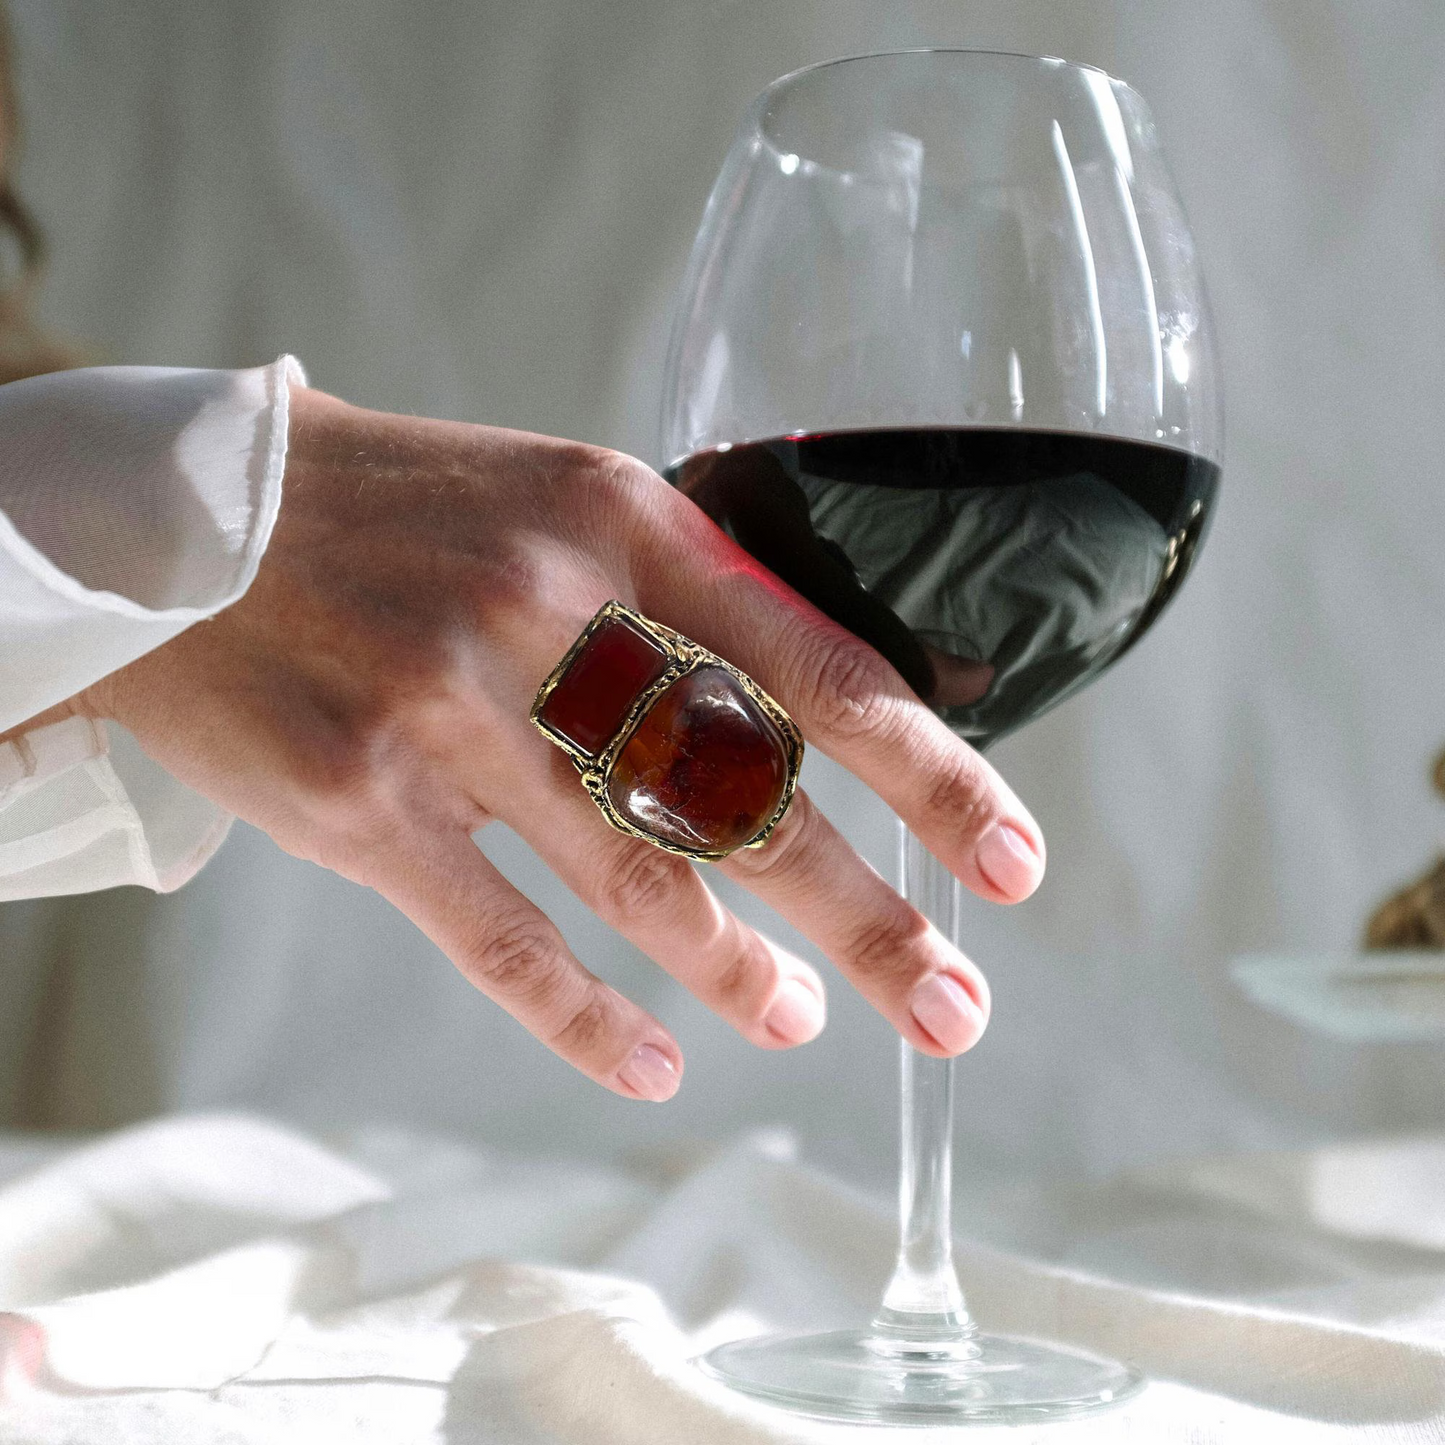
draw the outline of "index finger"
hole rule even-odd
[[[683,497],[676,500],[692,514],[675,513],[674,523],[684,535],[660,553],[657,573],[636,580],[641,610],[678,629],[745,671],[789,711],[807,739],[852,772],[888,802],[926,847],[976,894],[995,902],[1019,902],[1034,892],[1044,872],[1045,848],[1038,824],[994,768],[946,727],[879,653],[816,609],[732,542]]]

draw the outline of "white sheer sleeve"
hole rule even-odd
[[[306,380],[295,359],[285,356],[271,366],[238,372],[114,366],[65,372],[0,386],[0,732],[19,725],[236,601],[252,581],[278,512],[287,441],[289,388]],[[168,892],[190,878],[219,846],[232,819],[146,758],[124,730],[74,719],[25,732],[0,748],[0,899],[89,891],[129,882]]]

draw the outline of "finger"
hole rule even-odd
[[[835,619],[889,659],[915,691],[928,696],[937,665],[901,618],[864,588],[844,553],[816,533],[807,495],[780,459],[764,446],[731,453],[725,460],[716,452],[693,458],[683,468],[676,485],[744,549],[820,611]]]
[[[730,541],[682,497],[666,515],[667,543],[648,551],[655,564],[638,583],[639,606],[747,671],[790,712],[806,737],[880,794],[942,863],[978,895],[997,902],[1017,902],[1033,893],[1044,872],[1045,848],[1037,823],[992,766],[948,730],[879,653],[819,612]]]
[[[611,829],[583,789],[572,769],[549,746],[542,757],[519,762],[509,798],[488,799],[489,809],[526,839],[543,860],[585,904],[684,985],[697,998],[757,1046],[777,1049],[808,1042],[820,1033],[826,1020],[823,982],[810,966],[750,927],[723,906],[688,860]]]
[[[420,832],[393,843],[366,871],[366,881],[413,920],[475,986],[509,1012],[548,1047],[594,1081],[624,1096],[661,1102],[675,1094],[683,1072],[680,1048],[658,1021],[590,973],[572,955],[554,924],[500,874],[465,834],[438,836]]]
[[[979,970],[920,913],[899,896],[844,839],[801,789],[767,844],[735,853],[718,866],[781,914],[815,944],[914,1047],[936,1056],[952,1056],[974,1045],[986,1026],[990,1007],[988,986]]]

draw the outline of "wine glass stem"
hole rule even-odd
[[[900,1241],[897,1262],[874,1325],[885,1343],[904,1352],[966,1349],[977,1331],[967,1311],[952,1259],[951,1218],[951,1161],[954,1061],[923,1055],[904,1042],[901,1055],[902,1105],[900,1176]],[[901,892],[951,940],[958,934],[959,884],[900,822],[899,827]]]

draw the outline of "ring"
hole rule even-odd
[[[803,755],[803,738],[787,712],[745,673],[699,644],[613,600],[597,612],[540,688],[529,715],[539,730],[571,758],[589,795],[613,828],[689,858],[713,860],[765,843],[786,812],[794,793]]]

